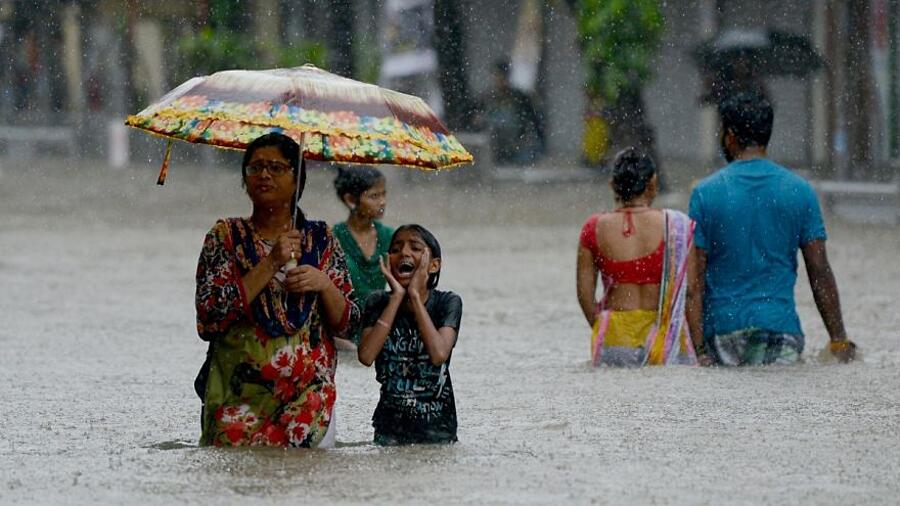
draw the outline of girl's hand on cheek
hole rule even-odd
[[[379,256],[379,267],[387,282],[391,290],[391,296],[394,296],[402,298],[406,296],[406,290],[396,279],[392,274],[389,267],[386,262],[385,256]]]
[[[420,300],[426,294],[428,289],[427,286],[429,275],[429,269],[431,258],[430,250],[426,249],[421,257],[410,281],[408,291],[411,297],[414,297]]]

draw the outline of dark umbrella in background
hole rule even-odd
[[[725,30],[715,37],[697,45],[692,52],[694,60],[705,76],[706,90],[700,101],[705,104],[718,104],[725,98],[739,92],[753,92],[768,96],[762,79],[769,77],[783,76],[804,77],[820,69],[823,65],[823,61],[807,37],[765,28],[734,28]]]
[[[696,46],[693,52],[695,60],[702,70],[713,72],[726,71],[737,62],[743,62],[753,68],[754,72],[760,77],[783,76],[793,76],[802,77],[821,68],[824,62],[815,50],[807,37],[781,31],[760,28],[756,29],[727,29],[715,37]]]

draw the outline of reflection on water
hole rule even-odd
[[[197,442],[179,441],[164,441],[164,442],[152,444],[144,447],[150,449],[165,450],[177,450],[191,448],[197,448],[198,446]]]
[[[492,188],[457,187],[438,178],[409,181],[390,171],[388,223],[421,222],[435,231],[445,251],[441,287],[461,293],[467,307],[452,367],[459,412],[459,444],[381,449],[371,444],[370,418],[379,395],[373,372],[342,353],[338,371],[338,446],[332,450],[232,449],[197,448],[199,403],[191,387],[205,349],[193,330],[193,273],[203,234],[219,215],[245,214],[249,208],[235,173],[178,166],[163,189],[154,187],[155,170],[117,172],[87,167],[5,167],[0,192],[0,341],[3,363],[0,369],[0,503],[237,503],[252,500],[281,503],[562,503],[742,503],[889,504],[896,501],[900,471],[900,348],[895,293],[900,284],[900,236],[894,228],[831,225],[829,246],[851,336],[865,349],[865,361],[843,367],[818,360],[827,339],[802,273],[796,296],[809,343],[805,363],[790,368],[597,370],[588,366],[588,334],[574,296],[574,250],[581,221],[596,208],[608,205],[606,187],[498,185]],[[325,173],[312,173],[304,201],[307,213],[333,222],[344,217]]]

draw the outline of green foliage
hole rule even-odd
[[[198,32],[181,38],[178,45],[179,62],[176,79],[182,81],[194,76],[230,69],[259,69],[268,67],[260,54],[272,55],[276,66],[281,67],[292,67],[310,63],[323,68],[326,63],[326,50],[324,44],[305,40],[290,44],[266,43],[255,40],[252,36],[225,29],[217,29],[207,26]]]
[[[354,78],[368,83],[377,83],[380,77],[381,63],[381,50],[380,45],[376,38],[377,34],[368,33],[359,38],[354,45],[354,57],[356,65]]]
[[[239,3],[232,0],[208,0],[208,7],[209,17],[208,21],[209,25],[216,29],[235,30],[239,30],[246,24],[246,18],[244,12],[247,8]]]
[[[573,5],[577,23],[581,48],[588,73],[587,89],[590,96],[601,97],[609,103],[616,103],[623,90],[642,87],[652,76],[651,61],[659,47],[664,29],[664,18],[656,0],[573,0]]]
[[[208,25],[198,32],[181,38],[178,45],[180,65],[177,73],[180,79],[197,75],[207,74],[215,71],[236,68],[244,68],[248,64],[252,64],[256,59],[251,45],[242,43],[241,38],[226,30],[216,30]]]
[[[298,66],[309,63],[321,68],[327,68],[327,50],[323,43],[306,40],[302,40],[298,42],[285,44],[270,48],[275,56],[275,62],[278,67],[286,68]]]

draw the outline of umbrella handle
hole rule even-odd
[[[293,226],[297,226],[297,216],[299,205],[299,198],[301,179],[300,173],[296,178],[297,181],[293,197],[292,222]],[[299,145],[301,172],[303,169],[304,159],[303,152],[304,154],[305,133],[301,133],[301,136]],[[288,271],[297,268],[298,264],[297,259],[293,258],[293,253],[292,258],[285,263],[285,270]]]
[[[300,136],[299,149],[299,172],[296,177],[296,183],[295,190],[293,194],[292,225],[296,227],[297,225],[297,216],[299,208],[299,204],[301,187],[301,183],[305,183],[305,178],[301,177],[305,174],[305,160],[304,156],[305,142],[305,132],[302,132]]]

